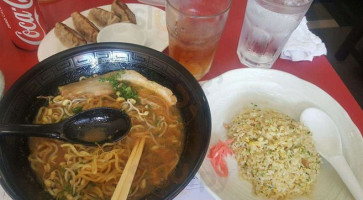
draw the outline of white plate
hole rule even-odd
[[[146,33],[147,38],[144,46],[160,51],[163,51],[168,45],[168,34],[166,26],[165,11],[155,7],[143,4],[127,4],[130,10],[134,12],[137,20],[137,25],[141,27]],[[54,34],[54,27],[45,37],[40,44],[38,51],[38,60],[41,61],[59,52],[69,49],[64,46]],[[63,23],[74,29],[73,23],[71,17],[70,17],[63,21]],[[111,10],[111,5],[106,5],[98,7],[109,11]],[[87,17],[90,9],[80,13]]]
[[[246,68],[230,71],[203,84],[203,89],[205,92],[210,106],[212,118],[212,134],[210,146],[216,144],[219,139],[226,140],[226,131],[222,124],[225,122],[230,122],[234,116],[251,103],[255,103],[261,107],[268,107],[287,114],[292,117],[298,120],[301,112],[308,107],[318,107],[330,115],[336,124],[340,132],[343,145],[343,149],[346,159],[356,176],[361,185],[363,185],[363,158],[362,154],[363,150],[363,140],[361,134],[344,109],[330,96],[325,92],[316,86],[312,84],[287,73],[275,70],[257,69]],[[239,178],[237,164],[233,157],[229,157],[227,161],[230,175],[226,178],[219,177],[214,171],[208,158],[205,159],[198,173],[198,175],[206,186],[216,199],[236,200],[261,199],[252,193],[252,186],[249,182]],[[321,171],[318,177],[313,193],[310,197],[304,197],[299,199],[315,199],[328,200],[337,199],[348,200],[353,198],[348,190],[337,174],[327,161],[323,160],[321,167]]]

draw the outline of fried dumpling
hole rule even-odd
[[[97,41],[97,37],[99,30],[93,23],[84,16],[78,12],[75,12],[71,14],[71,15],[75,29],[85,38],[88,43],[94,43]]]
[[[78,46],[83,45],[87,43],[85,39],[78,33],[77,32],[66,25],[62,23],[58,22],[55,25],[54,32],[56,36],[61,42],[63,45],[69,48]]]
[[[89,13],[88,15],[89,19],[96,23],[98,26],[103,27],[112,24],[121,22],[121,19],[113,13],[100,8],[92,8]]]
[[[128,22],[136,24],[136,18],[134,13],[130,10],[126,4],[121,1],[117,0],[116,0],[112,3],[111,7],[111,10],[119,17],[120,17],[122,22]]]

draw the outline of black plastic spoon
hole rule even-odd
[[[118,110],[111,108],[96,108],[90,110],[84,111],[69,118],[59,123],[43,125],[23,124],[0,124],[0,136],[6,135],[13,136],[43,137],[58,139],[74,143],[78,143],[91,146],[93,145],[106,143],[110,142],[114,142],[123,138],[129,132],[131,125],[131,121],[128,115],[120,110]]]

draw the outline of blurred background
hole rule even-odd
[[[328,52],[327,57],[329,61],[339,75],[363,110],[363,0],[314,0],[314,1],[306,15],[308,22],[309,29],[315,34],[321,38],[326,45]]]

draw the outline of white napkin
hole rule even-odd
[[[294,61],[300,61],[307,60],[312,61],[314,56],[319,56],[327,54],[327,50],[324,44],[319,37],[310,32],[307,26],[307,21],[305,17],[304,17],[298,27],[294,31],[285,45],[280,56],[282,59],[286,59]]]

